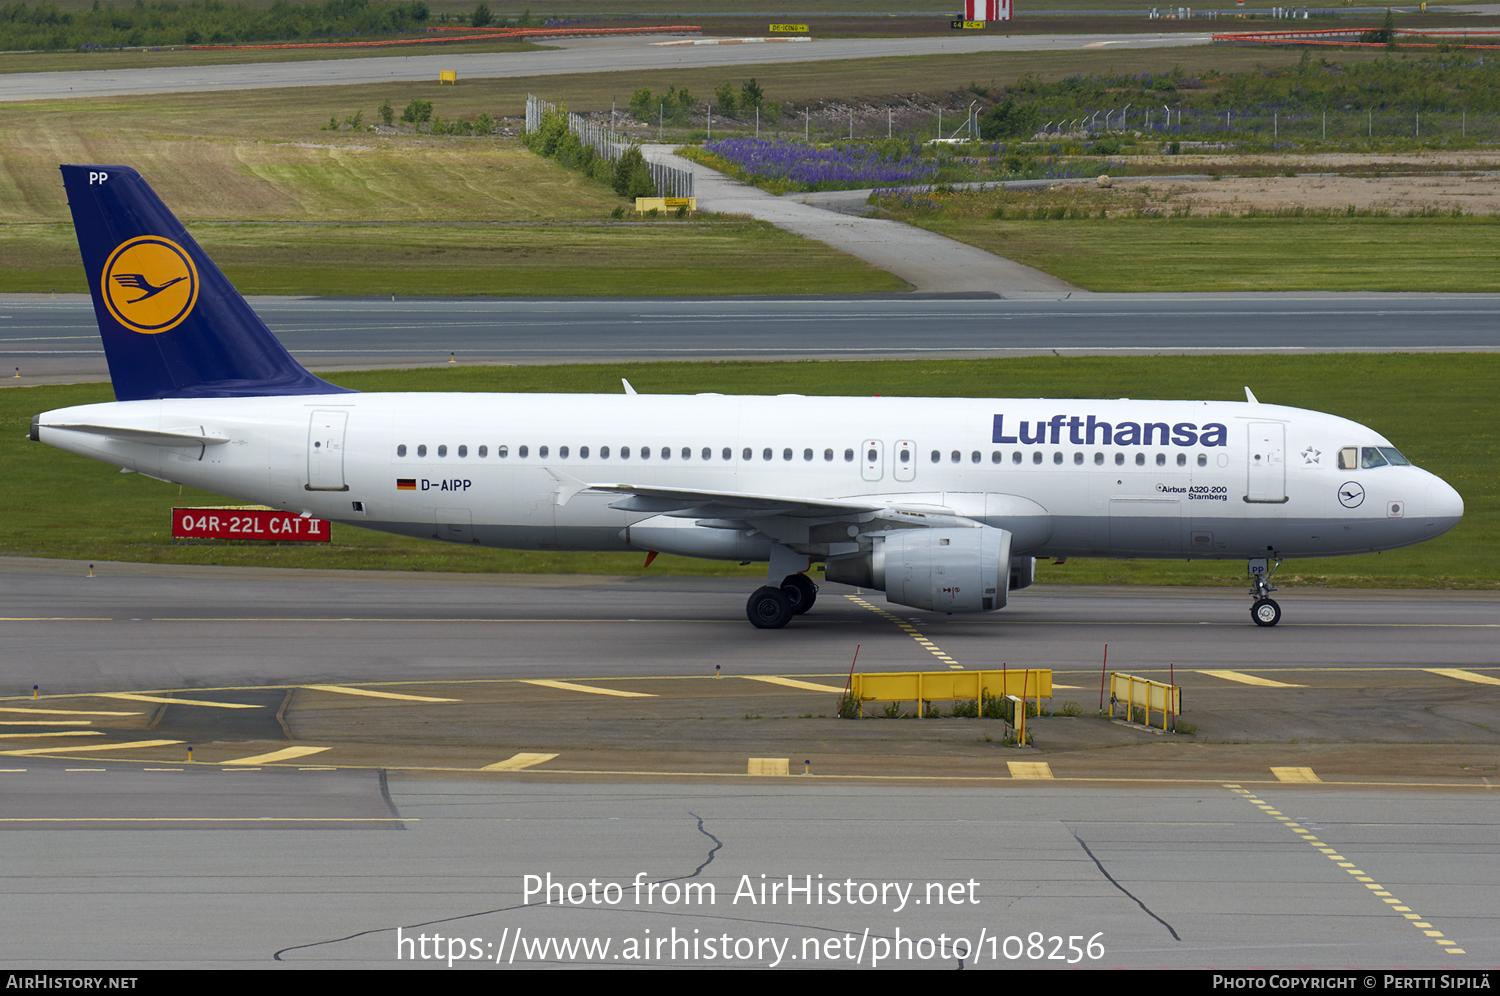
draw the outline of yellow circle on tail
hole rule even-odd
[[[157,334],[174,328],[187,318],[195,305],[199,289],[198,273],[189,255],[180,245],[164,237],[149,235],[130,239],[116,248],[105,263],[101,280],[103,298],[111,314],[124,326],[140,333]]]

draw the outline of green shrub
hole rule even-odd
[[[1033,135],[1037,131],[1039,124],[1039,114],[1034,106],[1018,104],[1012,97],[993,106],[980,117],[980,137],[985,140],[990,140]]]
[[[433,111],[432,101],[419,99],[411,100],[403,112],[401,120],[406,123],[413,124],[420,124],[430,121]]]

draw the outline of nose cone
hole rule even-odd
[[[1435,478],[1428,486],[1425,498],[1425,509],[1424,532],[1426,538],[1431,538],[1446,532],[1459,523],[1465,510],[1463,500],[1456,490],[1444,481]]]

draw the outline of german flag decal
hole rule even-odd
[[[404,491],[416,491],[416,479],[397,479],[396,484],[397,490]]]

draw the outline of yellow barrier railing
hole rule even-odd
[[[1121,673],[1110,675],[1110,716],[1114,718],[1116,705],[1125,706],[1126,712],[1125,719],[1133,723],[1136,709],[1143,709],[1145,721],[1143,725],[1150,727],[1152,712],[1161,712],[1163,730],[1175,728],[1176,720],[1181,712],[1181,687]]]
[[[858,673],[852,675],[851,696],[855,703],[870,701],[892,702],[911,701],[922,703],[941,700],[979,700],[1012,696],[1025,699],[1051,698],[1052,692],[1052,673],[1050,669],[1017,669],[1005,670],[930,672]]]

